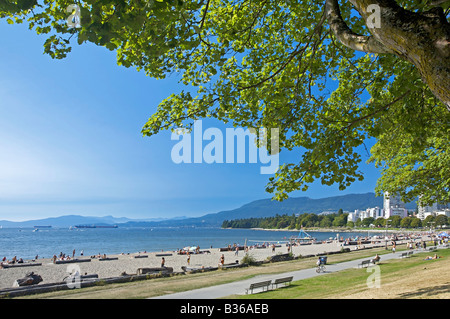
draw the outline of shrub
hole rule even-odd
[[[256,260],[254,256],[247,253],[246,253],[244,257],[242,258],[241,263],[242,264],[246,264],[251,265],[256,264],[257,261]]]

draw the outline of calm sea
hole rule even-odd
[[[49,258],[55,254],[57,255],[61,252],[71,255],[74,248],[78,256],[83,249],[85,256],[97,254],[112,254],[141,252],[168,251],[176,250],[188,246],[200,246],[201,249],[218,248],[235,244],[244,245],[246,240],[249,245],[258,242],[282,242],[292,236],[296,236],[298,232],[282,231],[273,231],[242,229],[198,228],[177,227],[173,228],[118,228],[75,229],[61,228],[42,229],[36,232],[31,228],[0,228],[0,258],[6,257],[10,259],[15,256],[25,259],[33,259],[37,254],[41,258]],[[324,240],[337,235],[333,232],[310,232],[311,236],[315,237],[319,240]],[[345,238],[360,236],[368,236],[367,232],[360,233],[340,233]]]

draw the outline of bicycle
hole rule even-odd
[[[321,264],[317,266],[316,271],[318,273],[327,271],[326,270],[325,265],[323,264]]]

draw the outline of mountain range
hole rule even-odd
[[[235,209],[208,214],[198,217],[179,217],[168,219],[157,218],[151,219],[131,219],[124,217],[117,218],[112,216],[95,217],[71,215],[19,222],[13,222],[4,220],[0,220],[0,224],[4,227],[32,227],[38,225],[50,225],[54,227],[68,227],[81,224],[86,225],[117,225],[120,227],[153,227],[198,226],[220,227],[223,221],[243,218],[262,217],[267,217],[286,214],[319,213],[326,211],[330,211],[337,212],[340,208],[344,211],[353,211],[356,209],[365,209],[371,207],[383,207],[383,197],[376,197],[374,193],[366,193],[364,194],[352,194],[316,199],[312,199],[308,197],[293,197],[280,202],[269,199],[256,200]],[[406,208],[411,210],[416,208],[416,203],[407,203]]]

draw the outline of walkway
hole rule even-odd
[[[293,281],[301,280],[339,271],[351,268],[357,268],[361,261],[369,259],[368,257],[359,259],[335,264],[326,264],[326,273],[317,273],[315,268],[311,268],[279,274],[259,275],[246,280],[238,281],[226,284],[202,288],[188,291],[160,296],[151,299],[215,299],[224,297],[235,294],[245,294],[246,289],[250,286],[251,283],[268,280],[274,280],[278,278],[293,276]],[[404,251],[400,252],[392,253],[381,255],[381,260],[384,261],[399,258]],[[418,250],[414,250],[414,253],[424,252],[424,250],[420,249]],[[255,290],[256,292],[260,290]]]

